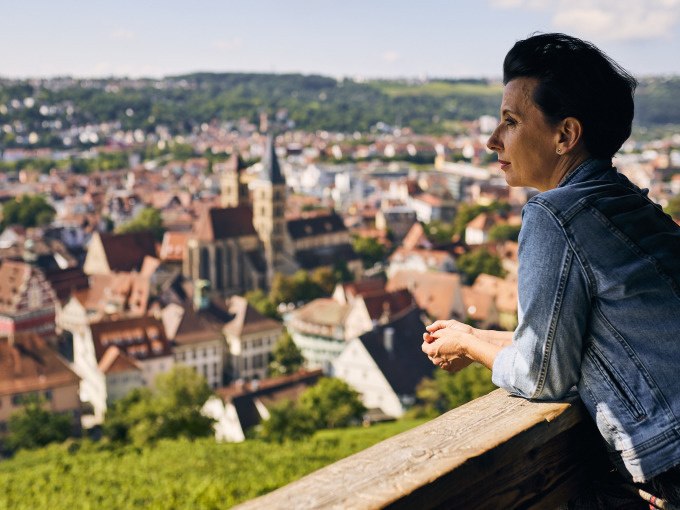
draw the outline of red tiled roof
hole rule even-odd
[[[180,262],[184,259],[188,240],[192,235],[188,232],[166,232],[164,235],[160,251],[160,260]]]
[[[494,299],[492,295],[481,292],[471,287],[464,287],[462,289],[463,298],[467,316],[474,320],[483,321],[488,320]]]
[[[410,308],[416,306],[414,296],[406,289],[402,289],[391,292],[384,291],[377,293],[364,295],[363,299],[370,317],[373,320],[379,320],[385,318],[389,320],[393,317],[398,315]]]
[[[141,371],[142,369],[137,361],[126,354],[126,353],[116,346],[109,346],[98,365],[101,372],[108,375],[109,374],[133,371]]]
[[[419,307],[434,319],[450,319],[455,297],[461,286],[460,276],[457,274],[431,271],[423,272],[408,270],[403,270],[396,273],[388,280],[386,288],[389,292],[400,289],[408,289],[413,295]]]
[[[343,288],[347,297],[353,297],[355,296],[378,292],[383,292],[385,288],[385,281],[380,278],[375,278],[371,279],[366,279],[358,281],[346,283],[343,284]]]
[[[78,385],[79,377],[69,368],[68,363],[49,347],[45,340],[35,333],[16,335],[12,343],[8,338],[0,338],[0,395],[8,395],[43,390],[70,385]]]
[[[21,295],[21,291],[27,284],[32,272],[32,266],[24,262],[12,261],[3,261],[0,267],[0,312],[5,313],[16,313]]]
[[[232,314],[234,318],[227,324],[225,329],[231,333],[238,336],[263,331],[277,329],[281,327],[280,323],[259,313],[256,309],[252,307],[244,297],[238,296],[233,296],[225,303],[228,313]]]
[[[294,374],[263,379],[256,383],[246,382],[242,384],[234,383],[226,387],[217,389],[216,392],[223,400],[228,400],[246,395],[251,395],[255,396],[261,393],[267,393],[285,388],[287,386],[297,384],[308,381],[315,383],[322,375],[322,370],[318,370],[308,371],[302,370]]]
[[[257,235],[253,225],[253,212],[251,207],[247,206],[237,206],[239,207],[225,208],[212,207],[202,214],[198,222],[196,223],[194,232],[197,239],[208,242],[220,239],[228,239],[236,237],[251,236]]]
[[[100,234],[101,240],[109,267],[111,271],[126,271],[139,270],[143,263],[145,256],[149,256],[156,257],[156,245],[153,236],[151,232],[133,232],[135,233],[117,234]]]
[[[92,337],[95,349],[96,360],[101,360],[109,346],[115,345],[129,355],[137,359],[146,359],[169,355],[171,351],[171,346],[165,335],[164,327],[161,321],[153,317],[145,316],[145,317],[109,320],[91,324]]]
[[[419,248],[430,248],[432,244],[427,237],[423,226],[421,223],[417,222],[412,225],[402,242],[403,249],[408,250]]]

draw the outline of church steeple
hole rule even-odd
[[[263,160],[262,178],[254,190],[253,209],[253,222],[265,249],[265,255],[268,271],[268,280],[270,285],[275,271],[280,271],[285,262],[287,231],[285,215],[286,199],[286,183],[275,150],[274,137],[270,134],[267,139]]]
[[[263,162],[264,168],[264,177],[274,185],[285,184],[285,179],[282,174],[279,162],[276,154],[273,134],[268,134],[266,144]]]
[[[223,174],[221,178],[221,207],[236,207],[249,204],[250,202],[248,187],[243,178],[243,171],[247,168],[239,153],[234,151],[227,163]]]

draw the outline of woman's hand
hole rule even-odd
[[[439,320],[426,327],[426,332],[423,336],[424,341],[430,343],[434,340],[433,333],[444,328],[448,328],[470,334],[474,334],[475,330],[470,325],[454,320]]]
[[[454,372],[466,367],[473,361],[466,356],[466,346],[469,341],[474,340],[473,330],[475,329],[466,324],[453,320],[439,320],[427,327],[423,337],[422,350],[434,364],[447,371]]]

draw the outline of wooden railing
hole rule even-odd
[[[539,403],[513,397],[503,390],[498,390],[451,411],[425,424],[384,441],[304,477],[271,493],[240,505],[238,509],[311,509],[442,508],[481,509],[552,508],[585,490],[594,470],[602,469],[603,450],[595,428],[578,401],[571,403]]]

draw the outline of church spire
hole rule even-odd
[[[281,184],[285,184],[285,179],[282,174],[279,162],[276,153],[274,139],[273,135],[270,133],[267,137],[266,147],[263,160],[264,168],[264,178],[274,185]]]

